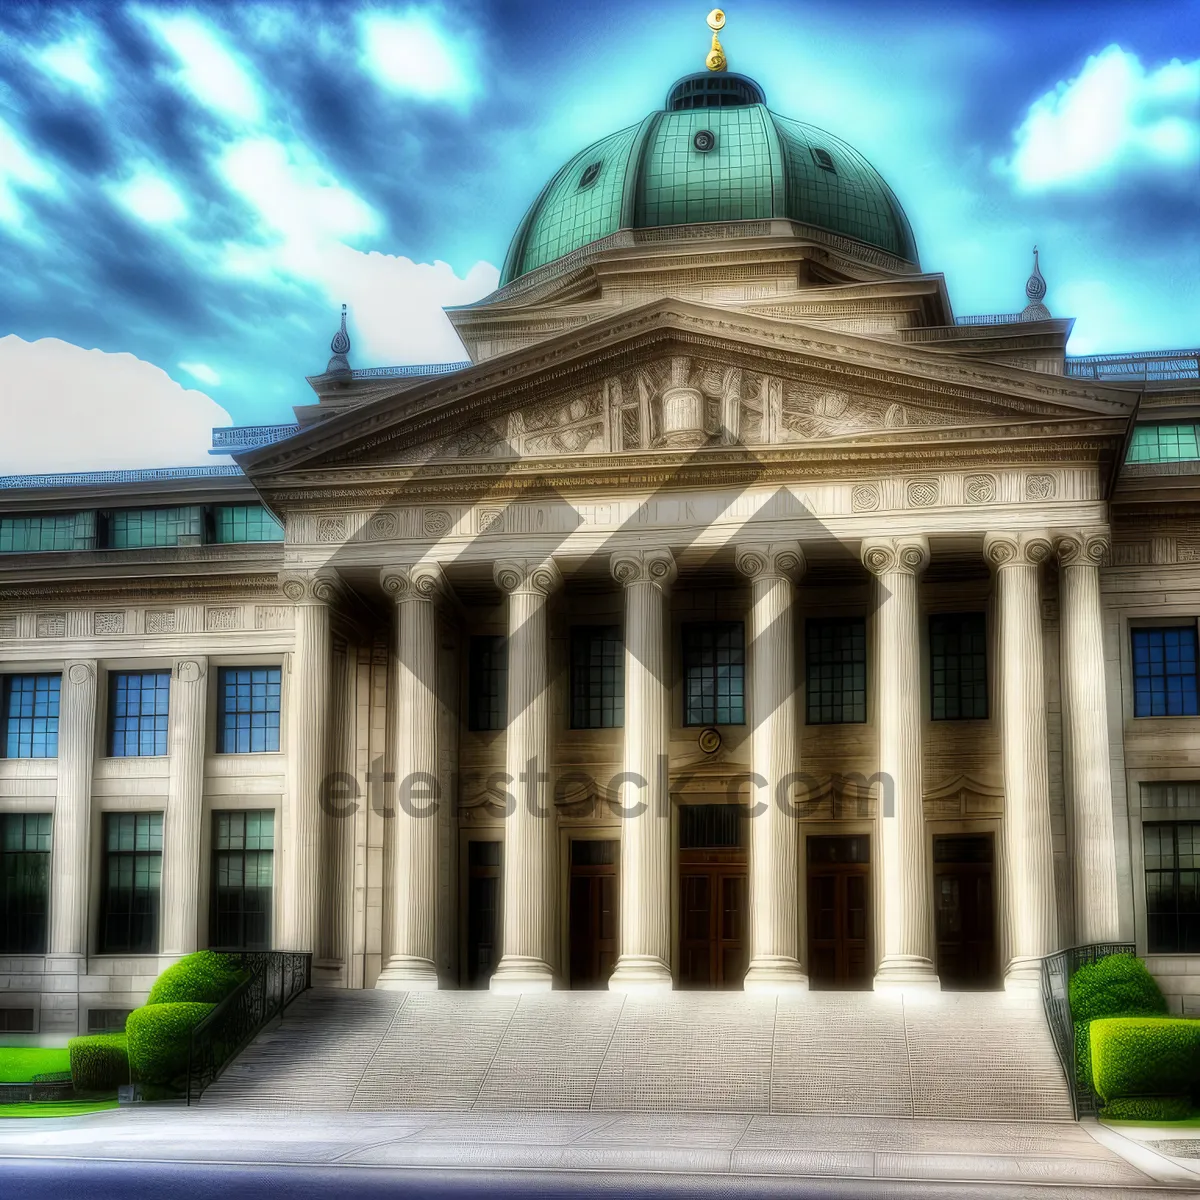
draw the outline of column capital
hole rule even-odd
[[[671,551],[664,549],[648,550],[625,550],[614,552],[610,558],[610,571],[616,581],[627,587],[634,584],[647,582],[655,584],[663,591],[668,590],[677,576],[677,568]]]
[[[548,596],[562,586],[561,572],[552,558],[540,559],[500,559],[495,562],[493,574],[496,584],[508,595],[524,593]]]
[[[300,570],[280,572],[279,585],[286,598],[298,604],[331,604],[344,590],[340,577],[331,569],[313,571],[304,571]]]
[[[928,541],[924,535],[906,535],[894,537],[874,537],[863,539],[860,550],[861,561],[868,571],[877,577],[896,572],[913,575],[918,575],[926,568],[930,560]]]
[[[415,564],[383,567],[380,573],[380,583],[383,590],[398,604],[409,602],[434,602],[445,597],[448,592],[448,584],[441,565],[432,561],[424,561]]]
[[[191,657],[176,660],[173,667],[173,674],[175,679],[184,683],[195,683],[203,680],[206,676],[208,663],[206,657]]]
[[[64,674],[71,684],[79,686],[95,681],[97,670],[96,660],[67,660],[64,664]]]
[[[795,582],[802,576],[806,568],[806,561],[798,540],[768,543],[749,543],[739,546],[736,551],[735,560],[738,570],[752,580],[767,577],[785,577]]]
[[[989,566],[997,570],[1014,566],[1038,565],[1052,554],[1052,545],[1049,535],[1044,531],[1023,532],[995,532],[984,535],[983,554]]]
[[[1107,559],[1110,551],[1110,533],[1106,526],[1080,529],[1056,531],[1054,535],[1054,549],[1062,566],[1077,565],[1101,566]]]

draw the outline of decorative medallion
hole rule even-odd
[[[399,524],[395,513],[382,511],[372,515],[367,526],[367,534],[368,540],[376,541],[393,539],[397,536]]]
[[[1025,482],[1025,497],[1030,500],[1044,500],[1053,498],[1055,494],[1055,481],[1053,476],[1040,474],[1038,475],[1027,475]]]
[[[316,541],[321,542],[343,542],[346,538],[346,521],[343,515],[318,517],[316,527]]]
[[[113,612],[96,612],[94,629],[97,635],[120,634],[125,631],[125,614],[122,610]]]
[[[935,505],[938,501],[939,495],[939,487],[936,481],[918,480],[909,482],[907,489],[907,499],[910,507],[927,507]]]
[[[852,511],[857,512],[873,511],[879,507],[880,497],[878,486],[872,484],[860,484],[853,487],[851,495]]]
[[[77,686],[82,685],[90,681],[94,675],[94,671],[90,664],[86,663],[73,663],[68,670],[68,678],[71,683]]]
[[[425,535],[435,537],[443,536],[449,533],[452,528],[453,522],[449,513],[443,510],[427,509],[423,515],[423,526]]]
[[[714,754],[721,746],[721,736],[718,730],[710,727],[701,731],[698,737],[698,744],[701,751],[709,755]]]
[[[966,480],[964,492],[967,502],[971,504],[979,504],[988,503],[994,500],[996,495],[996,481],[993,475],[983,474],[968,476]]]
[[[146,612],[145,621],[145,628],[147,633],[173,633],[176,629],[176,614],[174,610],[151,610]]]
[[[504,531],[504,510],[497,508],[479,509],[476,517],[477,529],[480,534],[489,533],[499,533]]]

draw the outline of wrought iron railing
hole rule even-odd
[[[1098,1099],[1089,1082],[1078,1080],[1076,1071],[1075,1026],[1070,1010],[1069,991],[1070,979],[1079,968],[1112,954],[1134,954],[1135,946],[1131,943],[1094,943],[1065,949],[1041,959],[1041,993],[1047,1019],[1068,1086],[1075,1117],[1096,1115],[1099,1108]]]
[[[289,1004],[311,985],[311,954],[273,951],[231,952],[241,959],[243,968],[249,972],[248,977],[192,1030],[189,1043],[186,1091],[187,1104],[200,1096],[228,1064],[271,1019],[282,1016]]]
[[[1140,352],[1068,357],[1065,361],[1065,374],[1069,377],[1102,381],[1107,379],[1116,380],[1173,381],[1200,379],[1200,351],[1193,349]]]

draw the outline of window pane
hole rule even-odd
[[[471,638],[469,652],[469,727],[473,730],[502,730],[507,725],[507,639],[502,636],[477,636]]]
[[[168,721],[170,672],[114,673],[110,675],[109,736],[109,752],[112,757],[166,755],[168,748]]]
[[[987,716],[987,684],[986,621],[983,613],[934,615],[930,619],[930,653],[931,715],[934,720],[981,719]]]
[[[210,917],[210,945],[217,948],[269,949],[273,874],[273,854],[272,849],[274,813],[271,809],[243,812],[218,812],[213,814],[213,850]]]
[[[806,656],[807,723],[812,724],[861,723],[866,721],[866,656],[865,623],[862,618],[809,620],[807,625]]]
[[[624,722],[624,684],[623,663],[624,649],[619,626],[574,627],[571,632],[571,723],[573,728],[602,728],[621,727]]]
[[[0,553],[11,553],[70,550],[75,548],[76,525],[77,515],[73,513],[38,516],[0,518]]]
[[[161,875],[162,813],[104,813],[104,844],[106,848],[100,934],[101,952],[153,953],[157,951]]]
[[[57,758],[57,748],[61,678],[58,674],[48,675],[11,675],[3,677],[0,702],[4,723],[2,753],[7,758]]]
[[[253,667],[249,668],[221,668],[218,673],[218,712],[217,751],[223,753],[278,752],[280,745],[280,715],[281,671],[280,667]]]
[[[1197,701],[1197,637],[1194,625],[1156,629],[1132,629],[1135,702],[1135,717],[1159,716],[1194,715],[1199,711]]]
[[[1130,463],[1150,463],[1200,459],[1200,439],[1198,435],[1198,426],[1194,423],[1139,425],[1135,427],[1127,458]]]
[[[116,510],[109,515],[107,545],[111,548],[137,548],[157,546],[173,546],[179,544],[181,538],[197,543],[203,540],[203,510],[198,506],[172,508]]]
[[[745,723],[744,686],[744,627],[742,622],[713,622],[701,624],[685,624],[682,629],[685,702],[685,725],[736,725]]]
[[[41,954],[46,952],[49,896],[51,814],[0,814],[0,954]]]
[[[228,543],[284,541],[283,526],[260,505],[222,505],[214,510],[214,540],[219,543]]]
[[[1143,826],[1146,874],[1147,922],[1148,950],[1153,953],[1200,953],[1200,867],[1197,862],[1200,852],[1200,824],[1173,822],[1169,823],[1148,823]]]

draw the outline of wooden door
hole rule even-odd
[[[617,841],[578,839],[572,841],[569,907],[570,963],[570,985],[572,989],[596,989],[605,987],[615,966],[618,952],[618,910]]]
[[[810,985],[813,989],[870,990],[872,961],[870,938],[870,883],[869,836],[810,837],[807,841],[808,965]]]
[[[471,841],[468,848],[467,923],[465,983],[468,988],[486,989],[499,958],[502,843],[498,841]]]
[[[984,990],[1000,986],[996,948],[992,834],[943,836],[934,838],[934,899],[937,946],[937,969],[943,988],[950,990]]]
[[[744,863],[693,863],[681,864],[680,921],[681,938],[680,987],[687,989],[740,989],[747,968],[746,933],[748,898],[748,876]]]

